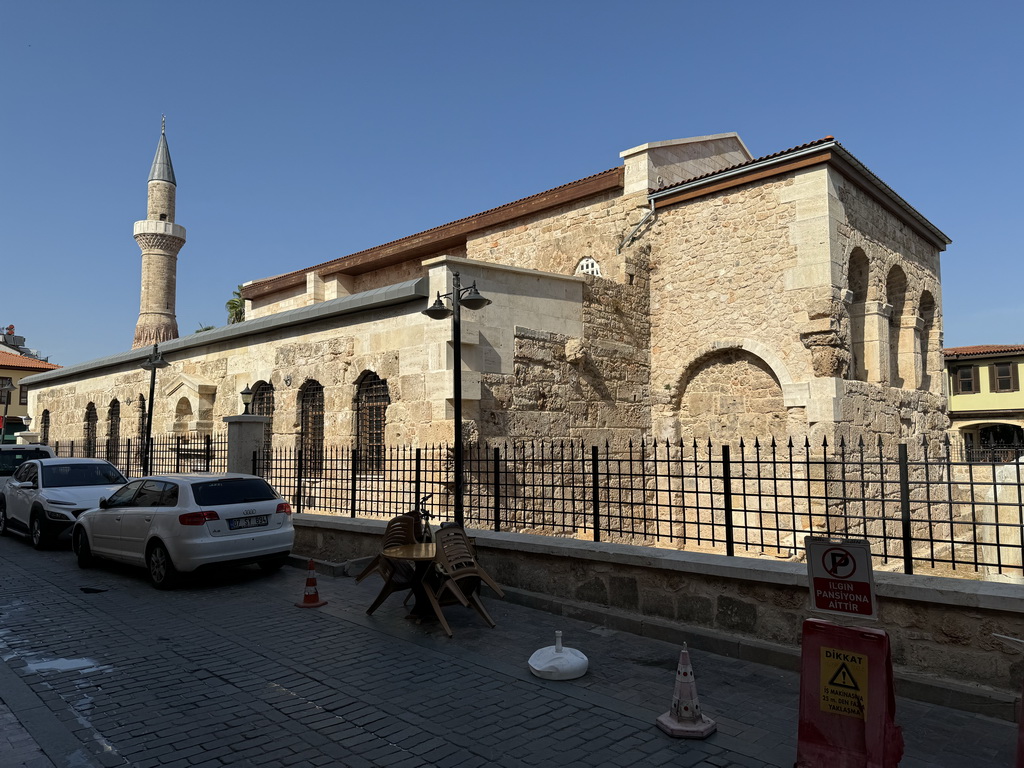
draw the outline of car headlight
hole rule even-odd
[[[46,517],[51,520],[63,522],[74,521],[74,516],[70,510],[64,511],[66,510],[45,509]]]

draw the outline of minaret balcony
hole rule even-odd
[[[184,241],[186,238],[186,232],[185,228],[175,223],[165,221],[153,220],[143,220],[135,222],[134,227],[134,235],[147,234],[164,235],[180,239]]]

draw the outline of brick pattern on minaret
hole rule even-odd
[[[133,348],[149,346],[178,337],[175,309],[176,295],[176,256],[185,242],[185,229],[174,223],[176,195],[176,183],[165,134],[163,129],[148,181],[147,218],[134,224],[134,237],[142,252],[140,311],[133,342]]]

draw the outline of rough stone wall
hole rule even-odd
[[[863,298],[894,309],[888,320],[890,337],[900,345],[906,362],[912,333],[908,328],[916,323],[925,369],[907,381],[900,382],[892,370],[884,371],[882,381],[898,383],[902,389],[926,388],[939,395],[943,395],[942,321],[939,250],[907,224],[880,206],[861,189],[833,170],[830,174],[831,193],[837,202],[831,237],[842,281],[848,279],[850,254],[857,248],[867,256],[866,294]],[[899,277],[900,296],[890,295],[893,287],[888,279],[895,269]],[[933,312],[921,306],[924,295],[930,295],[933,301]],[[900,337],[901,326],[900,309],[909,334]],[[889,352],[890,368],[900,357]],[[929,313],[931,329],[922,327]]]
[[[655,438],[664,439],[690,438],[698,415],[706,416],[709,398],[717,395],[735,417],[705,426],[715,440],[731,436],[733,427],[765,428],[788,419],[782,406],[781,388],[772,393],[769,379],[785,379],[779,369],[753,377],[750,355],[723,355],[722,350],[742,348],[745,340],[753,340],[772,352],[791,378],[809,378],[813,369],[810,353],[800,341],[800,331],[807,317],[805,308],[813,298],[813,289],[786,290],[785,274],[797,264],[797,250],[789,229],[796,218],[797,204],[787,199],[787,192],[794,183],[793,176],[750,185],[698,199],[661,212],[651,234],[651,363]],[[761,409],[759,415],[748,411],[749,406]],[[738,413],[747,410],[741,426]]]
[[[492,263],[569,275],[574,274],[577,266],[583,258],[593,258],[600,266],[603,277],[618,282],[627,282],[626,257],[616,252],[619,245],[640,221],[648,208],[646,194],[623,196],[610,192],[597,197],[537,214],[474,236],[467,244],[466,257]]]
[[[918,313],[921,294],[927,290],[934,299],[930,333],[922,321],[894,320],[900,369],[912,371],[916,361],[910,341],[915,333],[933,347],[942,336],[936,248],[834,171],[820,166],[709,195],[661,211],[650,233],[652,268],[651,282],[653,427],[656,439],[690,438],[696,428],[704,438],[722,439],[811,435],[811,441],[888,434],[937,436],[944,427],[940,358],[937,349],[926,349],[924,357],[931,373],[895,388],[886,380],[856,383],[848,289],[850,253],[858,247],[867,254],[869,269],[867,296],[883,294],[888,271],[897,266],[907,274],[909,314]],[[726,350],[742,350],[763,361],[765,374],[778,383],[778,391],[767,397],[757,394],[765,388],[749,379],[750,359]],[[886,357],[888,334],[875,344]],[[718,416],[711,412],[710,402],[717,397]]]
[[[683,439],[687,442],[695,440],[702,444],[723,434],[734,435],[785,438],[788,433],[788,425],[781,387],[768,366],[756,356],[742,350],[728,350],[703,359],[687,376],[687,385],[680,402],[679,421]]]
[[[418,430],[431,420],[402,394],[410,379],[401,375],[400,362],[403,355],[417,356],[424,340],[419,316],[400,309],[370,311],[342,329],[327,321],[285,333],[267,334],[233,342],[192,348],[182,353],[167,353],[170,366],[158,371],[152,430],[155,436],[175,431],[176,418],[182,411],[181,397],[188,398],[190,413],[204,431],[223,429],[222,418],[242,412],[239,391],[262,380],[273,384],[275,413],[272,424],[275,444],[293,446],[299,435],[299,389],[306,380],[317,380],[324,388],[326,438],[329,443],[347,442],[353,436],[352,407],[358,377],[368,369],[387,380],[392,404],[388,412],[389,443],[416,443]],[[48,409],[51,414],[50,442],[82,439],[86,406],[93,401],[99,416],[99,438],[105,437],[105,415],[109,402],[116,397],[122,403],[121,435],[134,437],[139,429],[137,409],[126,406],[148,396],[149,373],[142,370],[123,369],[84,374],[81,379],[30,392],[30,405],[33,415]],[[422,382],[417,395],[423,396]]]
[[[640,252],[624,261],[632,276],[630,284],[622,285],[600,277],[583,276],[583,335],[579,337],[522,327],[515,328],[513,372],[505,374],[484,374],[478,437],[483,440],[530,439],[582,440],[588,444],[609,443],[617,448],[649,431],[649,303],[646,257]]]

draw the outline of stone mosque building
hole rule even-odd
[[[828,438],[940,436],[948,425],[943,391],[942,324],[939,258],[949,239],[831,136],[756,159],[734,133],[644,144],[620,153],[621,164],[603,172],[375,247],[244,284],[246,321],[179,338],[175,318],[175,271],[186,230],[175,221],[176,180],[163,131],[148,182],[147,218],[134,225],[143,260],[140,312],[132,350],[30,377],[30,412],[42,440],[100,440],[143,435],[151,374],[139,367],[158,346],[169,366],[160,370],[153,400],[153,434],[221,432],[223,418],[241,413],[240,390],[252,388],[254,413],[272,416],[267,432],[276,447],[312,440],[329,445],[426,445],[450,442],[453,431],[453,325],[422,314],[437,296],[451,291],[455,273],[492,303],[461,314],[459,347],[465,435],[472,441],[562,438],[596,444],[645,439]]]

